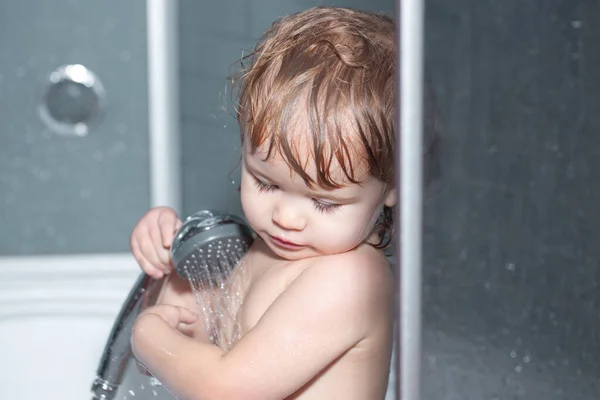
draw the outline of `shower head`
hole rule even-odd
[[[244,220],[234,215],[211,210],[202,210],[188,217],[176,234],[171,247],[171,257],[175,270],[180,277],[188,279],[193,278],[209,278],[215,268],[221,276],[235,267],[254,240],[252,231]]]
[[[222,284],[230,271],[238,264],[253,241],[253,233],[247,224],[240,218],[233,215],[208,210],[204,210],[188,217],[176,235],[172,245],[171,256],[177,274],[191,281],[200,288],[215,288]],[[160,292],[162,280],[155,280],[146,274],[142,273],[124,303],[107,341],[97,372],[97,376],[92,385],[93,400],[114,400],[123,379],[131,354],[131,332],[135,320],[144,307],[154,304]]]

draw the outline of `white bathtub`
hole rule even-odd
[[[91,398],[90,390],[105,342],[120,307],[139,273],[139,269],[131,255],[115,255],[15,257],[0,257],[0,398],[18,400],[78,400]]]

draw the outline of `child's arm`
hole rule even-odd
[[[373,318],[389,306],[390,276],[384,272],[389,268],[380,261],[361,253],[350,253],[320,259],[296,278],[268,309],[254,328],[247,332],[226,355],[216,346],[196,342],[181,334],[175,328],[179,322],[191,322],[190,316],[183,311],[167,310],[167,314],[177,314],[176,319],[155,314],[150,310],[139,317],[134,328],[133,339],[134,351],[139,360],[181,400],[212,399],[283,399],[297,391],[348,350],[352,348],[368,335]]]
[[[194,294],[189,283],[186,279],[179,277],[175,272],[165,277],[166,281],[161,290],[159,297],[156,302],[157,305],[165,305],[178,306],[190,310],[196,310],[202,306],[197,304],[198,300]],[[201,341],[210,344],[210,340],[207,327],[202,319],[198,318],[193,324],[186,324],[179,327],[179,331],[192,338],[197,341]]]

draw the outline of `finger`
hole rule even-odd
[[[142,260],[146,260],[150,263],[152,267],[161,271],[164,273],[168,273],[170,267],[165,266],[158,255],[155,242],[154,243],[150,237],[146,237],[139,241],[142,254]]]
[[[159,260],[160,260],[160,265],[164,272],[169,273],[172,271],[171,255],[169,250],[161,248],[157,249],[155,249]]]
[[[192,324],[196,322],[197,320],[197,314],[186,308],[181,306],[177,306],[178,312],[178,317],[179,323],[188,324]]]
[[[159,266],[165,273],[169,273],[171,270],[171,263],[170,250],[162,245],[162,240],[159,236],[160,234],[158,230],[151,230],[153,235],[152,240],[153,246],[153,251],[159,264]]]
[[[164,248],[170,248],[177,229],[177,224],[179,220],[175,214],[175,213],[170,210],[168,211],[164,211],[159,215],[158,220],[158,224],[160,228],[161,238],[162,244]]]
[[[157,268],[148,261],[144,259],[145,260],[137,260],[140,265],[140,266],[145,273],[153,278],[157,279],[161,279],[165,274],[163,271]]]
[[[142,259],[142,255],[139,243],[136,237],[132,235],[130,239],[130,247],[133,255],[136,260]]]
[[[181,321],[180,312],[176,306],[161,304],[149,308],[143,313],[154,314],[162,319],[175,329]]]
[[[134,257],[144,272],[154,278],[159,279],[163,277],[164,273],[160,270],[155,267],[146,259],[142,253],[138,240],[136,238],[132,238],[130,243],[131,247],[132,253]]]

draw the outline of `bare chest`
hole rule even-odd
[[[247,272],[247,279],[243,299],[238,312],[238,320],[240,324],[241,332],[242,336],[254,327],[269,308],[286,289],[289,284],[299,275],[303,268],[302,263],[295,262],[276,261],[270,260],[258,265],[254,264]]]

